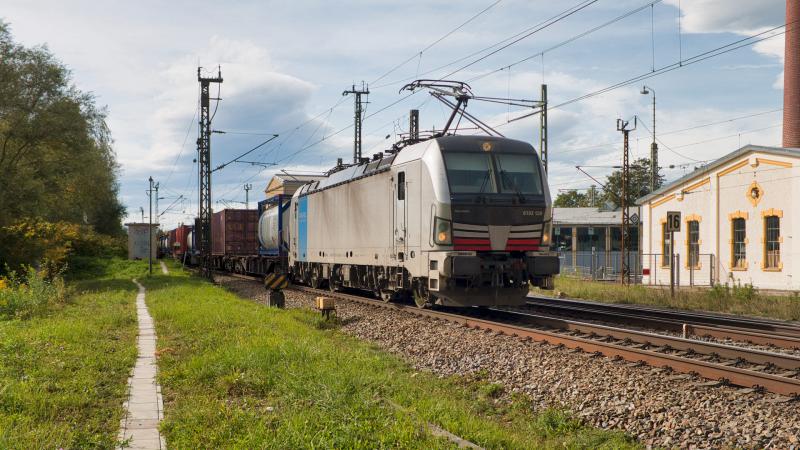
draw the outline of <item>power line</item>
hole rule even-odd
[[[780,25],[735,41],[719,47],[700,53],[685,60],[672,63],[661,68],[653,72],[648,72],[628,79],[606,87],[563,102],[549,107],[550,110],[559,108],[597,96],[617,89],[626,86],[660,75],[718,56],[785,34],[786,30],[765,37],[761,37],[768,33],[774,32],[791,24],[787,23],[786,25]],[[499,128],[508,124],[531,116],[531,113],[527,113],[494,126],[494,128]]]
[[[534,34],[551,26],[594,4],[600,0],[587,0],[554,16],[537,26],[532,30],[504,45],[455,70],[440,78],[445,79],[501,51],[529,37]]]
[[[417,58],[421,58],[422,54],[454,33],[463,27],[488,11],[501,2],[503,0],[496,0],[495,2],[477,13],[450,31],[407,59],[397,65],[376,79],[369,83],[371,85],[376,83],[406,64],[411,61]]]
[[[419,74],[412,78],[406,78],[382,84],[377,86],[373,86],[373,89],[378,89],[380,88],[407,82],[430,74],[467,60],[473,57],[501,46],[522,36],[543,25],[554,18],[551,18],[540,22],[517,33],[507,38],[501,40],[493,44],[442,65]],[[588,0],[583,0],[571,8],[566,11],[579,7]]]
[[[199,103],[198,106],[195,110],[193,116],[190,121],[189,125],[187,128],[183,142],[180,148],[180,150],[173,163],[170,172],[167,177],[165,183],[169,181],[177,166],[179,160],[185,147],[188,137],[193,125],[199,109]]]
[[[441,78],[446,78],[471,66],[479,62],[488,57],[493,55],[550,26],[578,12],[595,3],[600,0],[584,0],[576,5],[548,19],[533,27],[529,28],[526,32],[517,34],[514,39],[489,53],[449,73]],[[354,126],[354,124],[350,124],[313,143],[303,147],[295,152],[275,162],[277,164],[306,150]],[[369,118],[403,101],[420,91],[413,91],[407,95],[366,116],[365,119]],[[477,52],[480,53],[487,49]]]
[[[222,169],[230,164],[235,162],[247,155],[260,148],[275,139],[280,135],[274,133],[271,137],[252,148],[243,153],[235,158],[227,162],[216,167],[216,168],[211,171],[215,172]]]
[[[599,30],[609,26],[656,4],[664,0],[654,0],[642,6],[638,7],[604,23],[590,29],[582,33],[578,34],[548,48],[537,53],[521,59],[513,63],[496,69],[468,80],[468,82],[476,81],[498,72],[509,69],[515,66],[555,50],[591,34]]]
[[[696,126],[665,132],[660,133],[661,136],[680,133],[710,126],[722,124],[744,119],[783,111],[782,107],[772,110],[756,113],[746,115],[724,120],[719,121]]]
[[[734,122],[740,120],[783,111],[782,108],[749,114],[707,123],[690,127],[663,132],[658,135],[662,136],[676,134],[688,131]],[[607,141],[609,142],[595,144],[587,146],[576,147],[560,150],[560,154],[592,149],[600,147],[614,146],[620,144],[616,141]]]
[[[785,30],[762,38],[765,34],[773,32],[788,25],[789,24],[774,27],[767,30],[735,41],[719,47],[701,53],[682,61],[678,61],[658,69],[654,72],[648,72],[607,87],[561,103],[550,107],[549,109],[555,109],[599,95],[635,83],[694,64],[740,49],[744,47],[753,45],[759,42],[785,34]],[[518,120],[526,116],[522,116],[510,121]]]

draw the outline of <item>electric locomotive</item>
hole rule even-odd
[[[545,171],[533,147],[527,143],[502,137],[446,135],[419,142],[387,155],[378,155],[367,163],[346,167],[303,186],[294,193],[284,221],[288,227],[288,269],[294,279],[317,287],[328,286],[331,290],[346,287],[370,290],[387,301],[409,298],[419,305],[484,306],[524,304],[530,285],[552,289],[554,276],[559,270],[559,257],[549,249],[552,207]]]

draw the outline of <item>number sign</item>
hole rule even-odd
[[[667,223],[666,232],[681,232],[681,211],[668,211],[667,214]]]

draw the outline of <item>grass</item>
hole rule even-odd
[[[68,286],[67,297],[63,303],[50,304],[44,311],[26,320],[18,319],[0,320],[0,449],[24,449],[43,448],[58,449],[111,448],[115,446],[129,371],[136,358],[135,285],[128,280],[131,274],[143,275],[143,265],[122,260],[108,260],[95,263],[99,267],[106,267],[104,277],[89,279],[77,275]]]
[[[21,274],[13,271],[8,274],[6,278],[0,278],[0,320],[12,318],[26,319],[40,314],[56,304],[65,301],[65,289],[64,282],[60,275],[49,277],[33,268],[28,266]]]
[[[321,322],[318,314],[308,310],[277,310],[244,300],[225,290],[189,276],[173,265],[169,277],[154,277],[144,281],[148,289],[147,301],[158,333],[159,375],[167,411],[161,428],[171,448],[448,448],[454,445],[425,431],[428,422],[487,448],[636,448],[636,444],[622,434],[585,427],[568,413],[556,410],[534,411],[526,399],[505,394],[502,386],[476,376],[439,378],[428,372],[417,372],[401,360],[365,342],[357,340]]]
[[[614,283],[592,281],[562,276],[556,278],[554,291],[533,290],[538,294],[549,296],[561,291],[566,297],[599,301],[609,303],[637,304],[658,306],[678,309],[720,312],[742,315],[759,316],[785,320],[800,320],[800,295],[796,293],[781,296],[761,294],[751,286],[735,286],[719,285],[709,289],[696,288],[692,290],[678,289],[673,299],[668,288],[656,288],[639,285],[624,286]]]

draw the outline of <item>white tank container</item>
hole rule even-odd
[[[258,226],[258,238],[260,243],[263,248],[271,252],[277,252],[279,249],[279,221],[278,212],[280,208],[276,207],[272,207],[264,211],[259,219]]]

